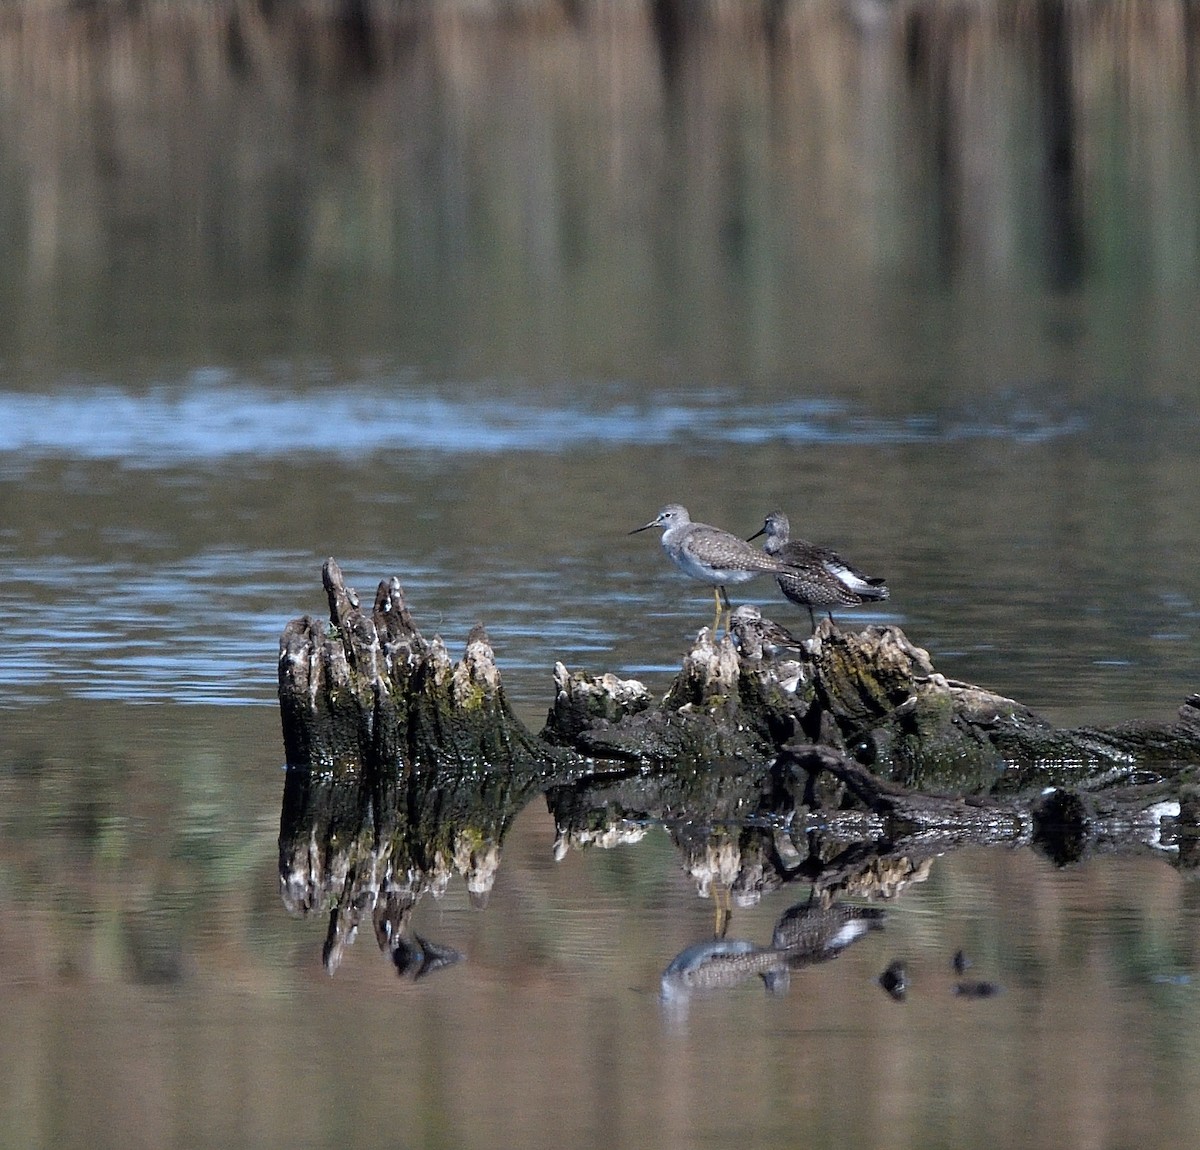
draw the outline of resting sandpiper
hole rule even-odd
[[[729,621],[729,629],[733,636],[740,654],[749,659],[774,658],[786,649],[803,650],[803,643],[784,628],[768,618],[763,617],[759,608],[752,604],[741,604],[733,611]]]
[[[807,607],[815,631],[814,606],[828,609],[832,621],[832,608],[856,606],[866,602],[887,600],[890,593],[883,579],[868,576],[853,566],[832,550],[801,539],[790,540],[790,526],[787,516],[778,510],[766,516],[763,528],[750,538],[754,539],[765,534],[764,553],[787,563],[787,570],[777,575],[778,586],[786,598],[800,606]]]

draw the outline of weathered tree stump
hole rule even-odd
[[[1181,764],[1200,760],[1200,695],[1185,700],[1175,724],[1129,723],[1109,728],[1060,729],[1016,701],[938,674],[926,652],[912,644],[898,627],[871,627],[846,634],[825,620],[792,658],[743,653],[753,646],[736,633],[716,644],[704,629],[662,702],[655,706],[639,683],[555,671],[556,699],[541,737],[595,758],[655,765],[676,762],[765,761],[794,737],[842,750],[880,776],[914,789],[945,794],[1015,794],[1050,785],[1112,786],[1131,782],[1144,775],[1171,774]]]
[[[596,770],[762,772],[792,740],[841,750],[878,777],[927,794],[1015,796],[1051,786],[1085,789],[1190,779],[1186,766],[1200,761],[1200,695],[1185,700],[1175,724],[1129,723],[1109,728],[1059,729],[1014,700],[938,674],[926,653],[895,627],[869,627],[859,632],[841,632],[830,620],[788,651],[773,646],[773,624],[752,613],[735,615],[733,633],[717,642],[703,629],[664,697],[656,701],[638,681],[554,669],[555,696],[544,727],[536,736],[521,723],[507,703],[493,654],[482,625],[471,631],[463,659],[453,664],[440,637],[425,641],[409,616],[397,578],[379,584],[372,612],[363,611],[332,558],[322,571],[331,612],[328,625],[306,616],[288,623],[280,643],[279,688],[288,765],[334,774],[363,772],[394,781],[412,772],[529,771],[576,777]]]
[[[504,695],[492,648],[481,624],[471,630],[463,658],[453,664],[440,637],[425,641],[411,619],[397,578],[379,584],[371,613],[362,610],[356,592],[346,587],[339,566],[330,558],[322,570],[330,611],[329,624],[307,616],[289,622],[280,640],[279,693],[287,765],[337,774],[367,770],[397,777],[411,771],[475,770],[485,772],[510,768],[548,767],[558,760],[551,746],[536,739],[514,715]]]

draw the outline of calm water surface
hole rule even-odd
[[[362,71],[336,40],[243,11],[240,32],[182,16],[100,28],[52,16],[0,28],[0,170],[6,224],[0,286],[9,320],[0,334],[0,629],[0,1146],[773,1146],[1191,1146],[1200,1120],[1200,908],[1195,881],[1170,851],[1096,857],[1064,870],[1030,850],[949,852],[888,903],[887,925],[771,997],[759,980],[664,1006],[659,980],[673,956],[713,936],[714,901],[680,848],[682,828],[645,825],[640,841],[555,854],[555,824],[540,797],[515,818],[485,908],[459,875],[415,907],[413,929],[467,957],[418,981],[401,977],[364,928],[331,979],[320,963],[327,917],[290,918],[279,900],[277,837],[284,775],[274,679],[278,633],[293,616],[325,613],[319,565],[333,554],[362,595],[397,574],[419,625],[458,651],[476,620],[486,623],[515,708],[536,729],[549,703],[554,660],[667,686],[712,597],[670,568],[650,534],[628,536],[668,501],[746,536],[777,506],[803,531],[888,579],[893,599],[842,623],[899,623],[945,673],[1009,694],[1067,725],[1169,717],[1198,688],[1200,225],[1195,94],[1182,82],[1177,45],[1195,42],[1156,8],[1114,60],[1104,24],[941,23],[938,4],[897,3],[892,14],[798,5],[774,50],[725,29],[669,48],[638,16],[521,33],[453,21],[380,34]],[[729,935],[761,943],[808,888],[798,883],[734,908]],[[1000,995],[956,997],[950,959],[962,947]],[[908,963],[909,998],[894,1003],[875,980],[893,958]],[[787,626],[802,621],[765,583],[739,589]],[[1061,84],[1046,72],[1070,35],[1075,70]]]

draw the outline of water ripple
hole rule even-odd
[[[561,453],[587,446],[660,445],[689,441],[741,444],[779,442],[798,444],[904,444],[1001,437],[1018,442],[1037,442],[1077,433],[1085,425],[1081,415],[1041,411],[1018,402],[975,414],[953,416],[918,413],[878,417],[825,398],[802,398],[780,403],[741,403],[724,391],[658,394],[632,402],[597,389],[594,401],[556,402],[524,394],[479,394],[479,388],[429,389],[396,382],[337,384],[310,391],[266,387],[211,370],[194,373],[181,383],[137,391],[112,385],[74,386],[43,394],[0,392],[0,464],[11,472],[43,458],[115,460],[132,467],[155,468],[250,457],[259,459],[300,453],[353,458],[398,450],[430,454],[487,454],[517,451]]]
[[[87,563],[60,556],[46,562],[0,560],[0,628],[7,640],[0,648],[0,710],[53,701],[63,697],[113,699],[137,704],[276,705],[276,655],[279,635],[288,620],[302,613],[324,616],[324,597],[312,586],[319,557],[302,553],[217,548],[147,569],[132,563]],[[551,689],[551,669],[556,658],[602,658],[608,653],[613,637],[589,611],[596,603],[583,587],[551,608],[542,594],[523,600],[519,591],[539,586],[530,572],[493,570],[448,592],[448,572],[427,566],[408,570],[404,588],[419,602],[439,602],[428,611],[426,635],[442,632],[453,657],[459,657],[480,603],[490,593],[509,605],[490,628],[499,649],[511,700],[544,703]],[[369,593],[373,580],[348,569],[348,582]],[[81,587],[102,588],[102,593],[78,594]]]

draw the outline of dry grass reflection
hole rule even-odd
[[[232,341],[281,322],[295,332],[403,328],[416,347],[436,346],[443,327],[486,325],[479,338],[511,349],[514,364],[574,362],[592,368],[640,357],[669,331],[711,362],[756,361],[766,372],[822,332],[859,331],[869,347],[918,329],[908,294],[952,289],[974,299],[985,351],[1016,367],[1020,357],[987,331],[992,303],[1007,315],[1023,291],[1160,292],[1196,280],[1200,225],[1194,72],[1198,23],[1193,7],[1179,2],[961,4],[928,0],[689,5],[666,0],[595,5],[577,2],[515,5],[17,4],[0,14],[0,91],[9,273],[4,278],[14,349],[36,349],[53,332],[106,345],[120,325],[190,327],[195,341]],[[871,362],[843,334],[824,369]],[[677,284],[687,305],[666,314],[650,300]],[[367,280],[379,286],[366,309],[346,290]],[[84,291],[98,275],[111,284],[102,309]],[[1168,332],[1196,350],[1181,317],[1164,316]],[[805,268],[837,269],[810,282]]]

